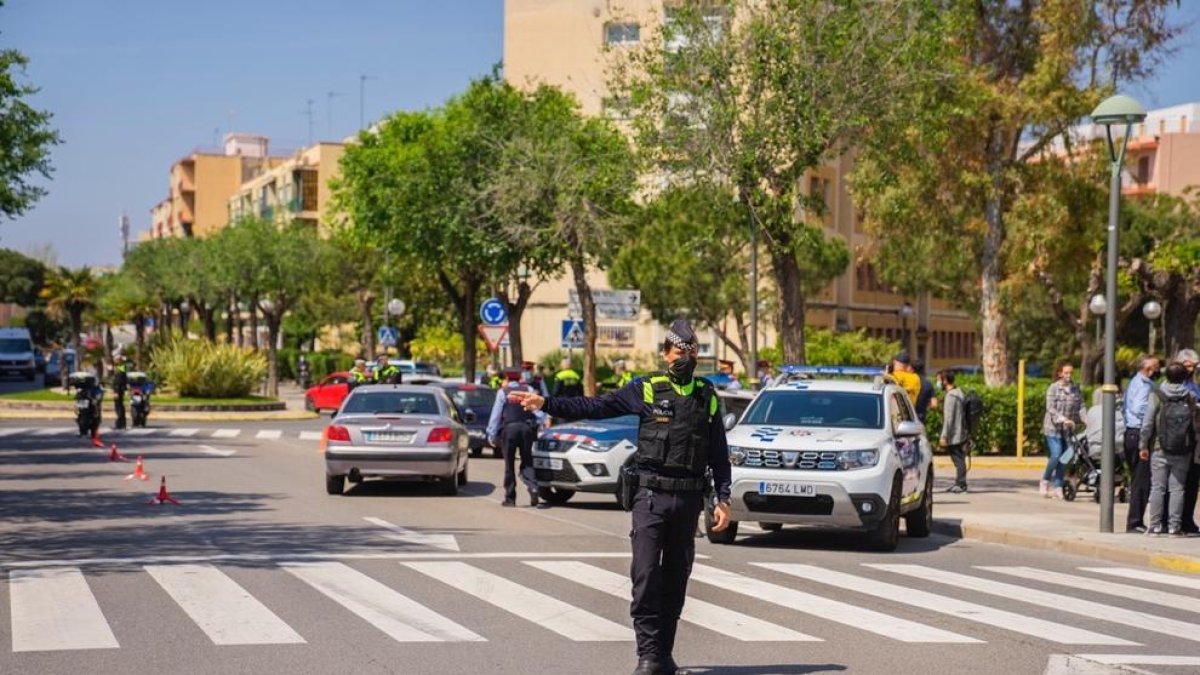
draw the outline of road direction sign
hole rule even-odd
[[[584,344],[585,326],[583,321],[574,319],[562,320],[561,344],[561,348],[568,349],[579,348],[583,348]]]
[[[486,324],[492,326],[497,326],[507,323],[507,311],[505,305],[496,297],[486,299],[480,306],[480,318]]]
[[[494,352],[498,351],[502,341],[507,337],[509,326],[506,322],[498,325],[480,325],[478,328],[479,332],[486,342],[490,351]]]
[[[392,347],[397,345],[399,336],[397,328],[387,326],[381,326],[377,332],[377,342],[380,346],[387,347]]]
[[[598,318],[636,320],[640,312],[640,290],[630,290],[593,289],[592,293]],[[582,311],[577,291],[570,288],[568,299],[568,313],[571,318],[582,318]]]

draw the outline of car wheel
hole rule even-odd
[[[345,481],[345,475],[326,475],[326,493],[332,495],[338,495],[343,494]]]
[[[731,521],[726,529],[720,532],[715,532],[713,528],[715,521],[711,505],[706,505],[704,511],[704,529],[710,543],[728,545],[735,543],[738,529],[738,521]]]
[[[559,505],[564,504],[572,498],[576,491],[552,487],[538,487],[538,494],[539,498],[552,504]]]
[[[760,529],[769,532],[777,532],[781,530],[783,526],[782,523],[760,522],[758,524]]]
[[[304,403],[305,410],[311,412],[320,412],[316,407],[314,402],[311,397],[306,396]]]
[[[459,484],[458,479],[458,474],[452,474],[451,476],[445,477],[439,479],[440,491],[443,496],[456,496],[458,492],[458,488]]]
[[[905,526],[907,535],[911,537],[924,538],[930,535],[933,523],[933,508],[934,500],[932,471],[927,477],[921,503],[919,508],[905,515]]]
[[[893,483],[886,513],[881,521],[868,533],[867,542],[871,549],[882,552],[892,552],[898,547],[900,520],[900,513],[901,481],[900,477],[896,476]]]
[[[463,486],[467,485],[468,481],[468,466],[466,462],[464,462],[463,468],[457,475],[457,486]]]

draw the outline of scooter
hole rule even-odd
[[[145,427],[150,411],[150,398],[153,388],[153,384],[145,372],[136,371],[128,373],[128,382],[130,389],[130,399],[132,423],[134,427]]]
[[[69,374],[68,381],[69,386],[75,389],[75,417],[80,436],[95,436],[98,431],[101,420],[101,406],[103,391],[95,374],[83,370]]]

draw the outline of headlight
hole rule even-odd
[[[576,447],[582,450],[594,452],[606,452],[612,449],[620,441],[600,441],[591,440],[579,443]]]
[[[746,457],[746,453],[744,449],[738,446],[728,446],[728,452],[730,464],[736,466],[744,464]]]
[[[875,466],[878,461],[879,453],[875,448],[870,450],[853,450],[840,452],[837,461],[839,469],[844,470],[850,470],[866,468]]]

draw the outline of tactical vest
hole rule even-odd
[[[522,422],[532,424],[536,424],[537,420],[536,416],[533,412],[525,410],[520,403],[514,403],[506,400],[502,408],[501,417],[501,425],[506,426],[511,423]],[[508,391],[534,391],[529,386],[522,385],[516,387],[506,388],[501,390],[496,394],[499,396],[506,396]]]
[[[643,399],[651,408],[651,418],[640,423],[635,461],[640,467],[671,472],[685,471],[696,477],[702,477],[709,460],[710,446],[709,430],[711,421],[718,411],[718,403],[712,387],[705,379],[695,378],[687,386],[674,385],[667,375],[659,374],[643,379]]]
[[[386,367],[375,371],[374,377],[376,382],[385,384],[392,383],[399,383],[400,377],[400,370],[395,366],[390,364]]]

